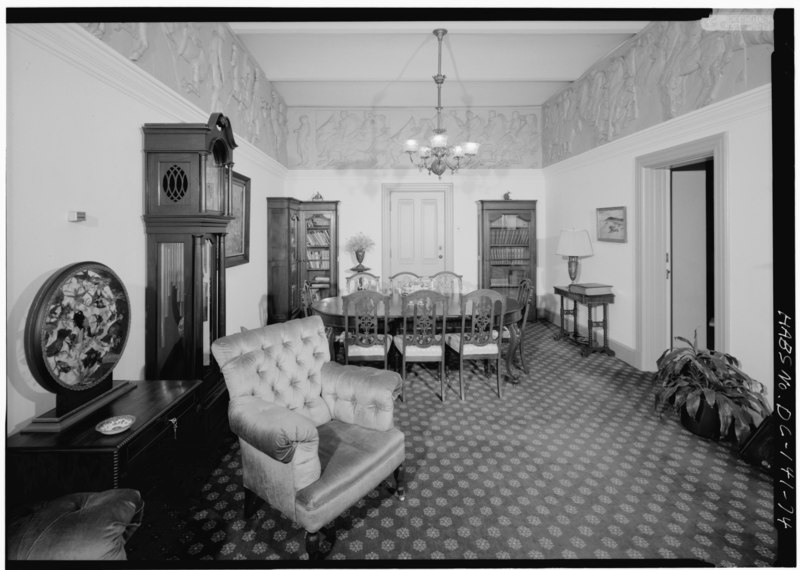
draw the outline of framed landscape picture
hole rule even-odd
[[[231,215],[235,217],[229,224],[225,244],[226,267],[232,267],[249,262],[250,213],[250,179],[233,171],[231,191]]]
[[[627,241],[627,226],[626,207],[608,207],[604,208],[597,208],[597,241],[602,241],[624,243]]]

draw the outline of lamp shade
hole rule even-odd
[[[563,256],[578,257],[593,256],[593,251],[588,231],[582,230],[571,229],[569,230],[562,230],[559,239],[556,253]]]

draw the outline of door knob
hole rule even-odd
[[[439,259],[442,259],[443,257],[443,255],[441,254],[438,255]]]

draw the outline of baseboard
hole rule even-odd
[[[615,341],[613,337],[609,335],[608,345],[615,353],[615,357],[635,368],[639,369],[636,363],[638,358],[636,351],[628,345]],[[548,321],[558,328],[560,328],[560,314],[546,309],[540,309],[538,313],[539,319]],[[588,328],[579,322],[578,325],[578,334],[586,336],[588,333]],[[594,338],[602,341],[602,331]],[[571,331],[572,322],[570,318],[569,323]],[[576,354],[579,354],[577,347]]]

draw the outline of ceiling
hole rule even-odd
[[[590,67],[648,24],[644,21],[467,21],[458,22],[394,21],[390,22],[235,22],[229,24],[289,107],[436,107],[436,86],[432,78],[437,72],[437,39],[432,33],[435,28],[447,28],[442,47],[442,72],[446,77],[442,90],[443,107],[514,107],[540,105],[587,71]]]

